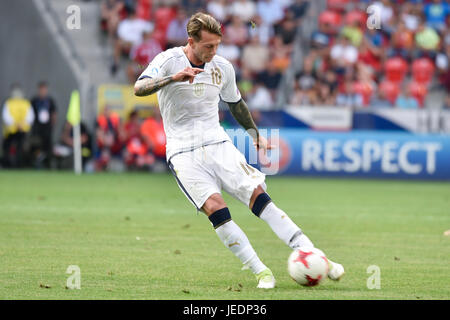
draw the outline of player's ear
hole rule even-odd
[[[194,39],[192,37],[188,37],[188,42],[189,46],[193,47],[194,43]]]

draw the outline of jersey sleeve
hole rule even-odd
[[[169,61],[171,57],[168,57],[166,53],[162,52],[157,55],[150,63],[147,67],[142,73],[139,77],[138,80],[140,80],[144,78],[161,78],[168,75],[168,71]]]
[[[225,73],[225,82],[221,90],[220,95],[221,99],[225,102],[232,103],[238,102],[241,98],[241,95],[236,83],[236,79],[235,72],[233,67],[230,63],[229,65],[227,65],[224,71]]]

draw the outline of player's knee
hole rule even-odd
[[[272,201],[269,195],[268,194],[264,192],[264,193],[259,194],[256,198],[251,209],[254,214],[258,217],[259,217],[261,213],[270,202]]]
[[[219,194],[213,194],[207,199],[202,207],[202,209],[208,216],[217,211],[221,209],[226,207],[226,204],[222,198]]]
[[[216,211],[210,215],[208,217],[214,228],[216,229],[231,220],[231,215],[228,208],[226,207]]]

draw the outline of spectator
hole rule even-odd
[[[204,7],[205,9],[206,4],[204,0],[182,0],[181,3],[182,3],[182,7],[186,10],[187,15],[190,16],[193,14],[194,14],[199,11],[203,11]]]
[[[420,20],[419,16],[416,13],[414,9],[414,5],[411,3],[407,2],[406,1],[401,9],[401,14],[400,19],[401,17],[401,22],[403,22],[406,28],[410,31],[414,32],[417,30]]]
[[[124,8],[124,2],[121,0],[102,0],[101,5],[101,26],[104,31],[106,31],[111,41],[113,41],[116,35],[116,33],[121,17],[121,13]]]
[[[289,6],[287,11],[293,13],[294,17],[295,20],[300,21],[298,20],[304,17],[307,12],[309,8],[309,2],[304,0],[294,0],[294,2]]]
[[[51,162],[53,150],[53,131],[57,118],[57,109],[53,99],[48,92],[48,85],[44,80],[38,84],[38,94],[31,101],[36,118],[32,130],[32,150],[35,166],[39,168],[43,165],[47,168],[51,168]]]
[[[414,34],[408,29],[403,21],[400,21],[398,25],[391,38],[390,47],[387,54],[388,57],[399,56],[409,61],[411,57],[410,58],[410,53],[413,48],[414,44]]]
[[[273,107],[274,103],[271,93],[262,83],[258,82],[257,82],[253,88],[252,93],[251,93],[249,98],[248,103],[250,110],[254,110],[269,109]]]
[[[363,33],[360,26],[360,22],[356,20],[350,25],[347,25],[343,27],[341,31],[341,35],[349,39],[351,44],[356,47],[356,48],[360,46],[363,37]]]
[[[146,144],[143,138],[140,133],[140,129],[141,125],[137,110],[133,110],[130,114],[128,118],[123,127],[123,135],[122,139],[124,142],[125,147],[124,154],[124,160],[126,165],[128,169],[141,168],[145,166],[151,166],[154,162],[154,156],[150,153]]]
[[[121,157],[122,147],[120,121],[119,115],[111,110],[108,106],[105,106],[102,113],[98,115],[96,125],[96,138],[98,150],[96,158],[96,170],[104,170],[108,168],[108,165],[112,157]]]
[[[154,25],[147,21],[138,18],[134,9],[129,9],[128,18],[121,21],[118,27],[118,37],[115,42],[114,51],[114,61],[111,67],[111,74],[114,75],[117,71],[120,60],[121,55],[124,54],[129,55],[132,47],[137,46],[143,41],[143,32],[150,32],[154,30]]]
[[[11,92],[11,96],[5,102],[3,106],[2,116],[4,137],[3,138],[3,147],[4,167],[22,168],[24,166],[26,157],[24,145],[27,133],[29,132],[34,121],[35,117],[31,103],[25,98],[22,89],[18,84],[13,84]]]
[[[317,93],[312,100],[312,101],[314,105],[323,106],[332,106],[336,105],[336,95],[335,93],[331,91],[331,87],[326,83],[322,82],[318,82],[316,85],[316,91]],[[315,102],[314,100],[315,97]]]
[[[271,63],[278,71],[283,72],[289,67],[290,63],[290,58],[293,51],[293,45],[284,45],[282,39],[276,35],[273,39],[271,48],[271,57],[272,55]]]
[[[229,25],[225,27],[225,35],[230,41],[232,43],[238,46],[242,46],[247,42],[248,38],[248,30],[247,28],[241,19],[237,16],[233,16]]]
[[[265,46],[269,44],[270,39],[274,36],[274,27],[270,24],[263,22],[262,18],[258,15],[257,14],[254,18],[253,22],[254,22],[249,28],[249,33],[250,39],[256,35],[259,39],[260,43]]]
[[[310,58],[306,59],[304,59],[303,66],[303,70],[299,73],[296,76],[296,77],[298,84],[299,89],[304,90],[309,90],[315,86],[317,81],[318,81],[318,77],[315,70],[314,69],[313,60]]]
[[[241,70],[241,75],[237,83],[240,92],[243,98],[246,100],[248,99],[248,95],[252,92],[253,86],[253,79],[251,71],[244,65],[243,66]]]
[[[336,44],[331,47],[330,53],[330,57],[334,66],[339,70],[348,66],[354,65],[356,63],[358,56],[358,51],[355,46],[350,43],[349,39],[343,36],[340,36]]]
[[[254,2],[250,0],[236,0],[238,1],[233,1],[229,7],[229,13],[234,16],[237,16],[243,21],[249,22],[255,15],[256,13],[256,6]]]
[[[377,7],[377,8],[376,12],[380,14],[381,23],[381,27],[383,31],[389,34],[391,33],[394,27],[395,19],[393,4],[388,0],[380,0],[382,1],[377,1],[372,4]]]
[[[279,0],[260,0],[257,4],[257,13],[262,19],[263,23],[273,25],[280,21],[284,16],[283,8]]]
[[[434,59],[437,50],[439,45],[440,39],[439,35],[433,28],[429,27],[422,21],[419,26],[417,31],[415,35],[415,41],[418,52],[416,53],[416,57],[420,57],[425,55],[430,57]]]
[[[207,13],[213,16],[219,21],[222,23],[226,21],[228,17],[228,12],[227,7],[226,0],[212,0],[208,2],[207,7]]]
[[[256,80],[257,82],[261,82],[270,92],[272,97],[274,97],[276,91],[281,80],[282,75],[281,74],[273,63],[269,63],[268,68],[257,75]]]
[[[432,3],[427,3],[424,8],[424,12],[426,19],[426,23],[429,27],[433,28],[438,31],[443,31],[446,27],[446,19],[450,12],[450,8],[448,3],[444,1],[440,0],[432,0]]]
[[[177,16],[170,23],[167,30],[167,49],[173,47],[184,45],[188,36],[186,26],[187,28],[187,23],[189,19],[186,14],[186,11],[182,9],[178,9]]]
[[[159,162],[165,162],[166,152],[166,138],[165,134],[161,115],[158,107],[154,107],[153,112],[153,116],[146,119],[141,125],[140,132],[148,148],[156,158]]]
[[[382,68],[382,64],[381,61],[383,53],[382,49],[371,44],[371,43],[367,38],[363,38],[359,51],[358,56],[358,62],[362,63],[367,66],[371,68],[373,72],[381,72]]]
[[[163,51],[163,50],[159,42],[152,37],[152,32],[145,31],[143,34],[143,42],[137,46],[133,46],[130,53],[130,58],[131,60],[128,65],[127,70],[128,79],[130,83],[134,83],[139,75],[145,68],[153,59],[156,55]]]
[[[370,107],[375,108],[382,108],[393,107],[393,104],[387,99],[384,91],[382,90],[377,90],[375,96],[371,99],[370,103]]]
[[[395,106],[399,108],[406,109],[417,109],[419,108],[419,104],[416,98],[414,98],[411,94],[410,89],[405,86],[402,87],[402,92],[397,98],[395,102]]]
[[[67,120],[64,125],[60,144],[56,145],[55,148],[54,154],[57,161],[58,162],[57,167],[61,169],[61,163],[63,159],[73,154],[74,141],[73,136],[73,127]],[[93,169],[88,169],[88,165],[89,161],[92,157],[92,138],[85,124],[82,121],[80,124],[80,135],[82,163],[82,166],[85,171],[93,171]]]
[[[262,72],[266,67],[268,63],[270,57],[268,48],[260,43],[258,35],[254,35],[250,40],[250,42],[244,47],[242,55],[242,65],[246,67],[249,71],[255,74]]]
[[[236,65],[237,67],[240,56],[240,48],[232,42],[230,38],[226,35],[224,35],[222,39],[222,42],[219,47],[217,51],[217,54],[225,58],[231,62],[235,67]]]
[[[285,17],[280,23],[275,26],[275,34],[281,38],[284,45],[289,45],[293,43],[295,39],[297,32],[297,24],[292,13],[287,13]]]
[[[343,90],[337,94],[336,100],[336,104],[339,106],[355,107],[359,107],[363,106],[363,99],[362,95],[354,91],[353,86],[353,82],[351,81],[346,81],[343,86]]]

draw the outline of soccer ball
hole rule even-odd
[[[288,259],[288,272],[291,278],[299,284],[305,286],[315,286],[321,283],[327,276],[329,269],[328,261],[325,255],[321,250],[311,247],[301,247],[294,250],[290,255]]]

